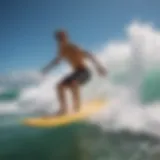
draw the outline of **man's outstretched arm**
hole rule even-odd
[[[57,65],[58,65],[61,59],[60,55],[59,57],[57,57],[54,59],[48,64],[43,68],[42,68],[41,72],[44,74],[48,72],[50,71],[48,70],[50,70]]]

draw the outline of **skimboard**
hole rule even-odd
[[[53,117],[38,117],[26,118],[21,122],[25,125],[35,127],[54,127],[64,125],[66,125],[74,122],[81,121],[97,112],[102,108],[104,107],[106,101],[102,99],[97,99],[99,100],[93,100],[89,102],[82,105],[80,111],[75,113],[75,112],[71,114],[67,114],[62,116],[55,116],[55,118],[53,114]]]

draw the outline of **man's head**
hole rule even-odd
[[[66,32],[63,30],[60,30],[56,31],[54,35],[57,41],[60,42],[64,43],[68,41],[68,37]]]

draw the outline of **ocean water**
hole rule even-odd
[[[125,39],[119,41],[115,40],[106,44],[98,50],[99,54],[97,56],[108,70],[108,76],[104,78],[98,77],[92,65],[91,68],[93,75],[92,80],[88,84],[81,88],[82,101],[87,101],[102,96],[106,98],[106,103],[103,109],[96,114],[88,118],[83,122],[77,122],[66,126],[53,128],[34,128],[25,126],[21,124],[21,120],[26,117],[30,116],[51,114],[57,110],[59,104],[56,97],[55,88],[57,81],[69,72],[70,68],[64,67],[68,70],[63,71],[59,75],[51,74],[45,77],[41,77],[38,73],[27,73],[19,75],[17,74],[5,77],[0,80],[0,160],[51,160],[55,159],[62,160],[127,160],[160,160],[160,68],[160,58],[159,54],[160,44],[160,35],[159,31],[149,24],[134,22],[129,25],[126,29],[126,35]],[[68,92],[68,99],[71,100]],[[71,110],[71,104],[68,109]]]

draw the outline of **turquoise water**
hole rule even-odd
[[[160,100],[160,70],[156,69],[158,70],[155,69],[155,70],[150,71],[146,76],[143,81],[142,85],[141,86],[141,100],[145,103],[151,103],[157,100]]]
[[[1,93],[0,94],[0,101],[10,101],[18,98],[20,93],[20,90],[18,89],[8,89],[6,90]]]
[[[111,130],[102,130],[101,127],[92,125],[88,122],[84,122],[72,124],[64,127],[52,128],[34,128],[23,126],[19,123],[20,119],[23,118],[23,115],[9,113],[11,114],[0,114],[0,160],[36,160],[34,159],[43,160],[101,160],[105,159],[110,160],[159,160],[160,156],[159,151],[160,143],[159,139],[145,133],[135,133],[130,130],[117,130],[119,131]],[[151,70],[145,75],[141,85],[139,89],[140,101],[145,104],[151,104],[155,102],[160,100],[160,71],[156,70]],[[20,94],[20,90],[7,90],[1,93],[0,97],[0,101],[7,102],[12,101],[18,99]],[[119,81],[125,81],[125,75],[124,78],[120,77]],[[118,75],[115,80],[118,81]]]
[[[131,133],[127,132],[116,132],[118,133],[110,132],[105,132],[105,133],[96,126],[81,124],[74,124],[69,126],[61,128],[53,129],[44,129],[30,128],[18,125],[16,126],[5,127],[1,128],[1,135],[0,139],[1,143],[0,150],[0,159],[5,160],[14,160],[12,159],[21,160],[29,160],[27,159],[33,160],[37,159],[42,160],[60,159],[61,160],[65,159],[70,160],[84,160],[111,159],[115,159],[119,160],[128,159],[134,156],[140,159],[153,159],[160,158],[160,154],[159,156],[158,153],[151,153],[150,151],[159,144],[158,139],[153,138],[146,135],[135,135]]]
[[[0,155],[0,159],[6,160],[13,159],[32,159],[37,159],[41,160],[46,159],[78,159],[79,150],[77,145],[76,132],[76,126],[71,126],[67,128],[51,129],[43,129],[29,128],[22,126],[17,125],[19,126],[13,126],[5,127],[1,128],[1,139],[0,137],[1,144]]]

